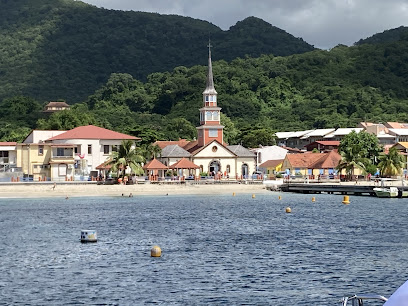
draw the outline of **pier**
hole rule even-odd
[[[375,196],[373,188],[378,186],[368,183],[368,181],[365,185],[362,181],[361,184],[347,183],[328,184],[316,183],[285,183],[280,186],[281,191],[286,192],[292,192],[308,194],[315,194],[326,193],[331,194],[352,195],[356,195]],[[399,190],[408,191],[408,186],[403,186],[396,184],[391,184],[387,186],[393,186],[398,188]]]

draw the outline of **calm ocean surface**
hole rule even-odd
[[[289,305],[339,305],[341,297],[358,293],[376,293],[388,296],[408,278],[408,199],[381,199],[369,197],[350,197],[351,205],[342,205],[342,195],[316,195],[316,202],[311,202],[311,195],[270,193],[257,195],[255,200],[250,195],[194,196],[160,196],[80,198],[30,199],[0,199],[0,304],[61,305],[93,304],[130,305],[154,303],[178,305],[214,304]],[[93,244],[79,243],[81,229],[97,229],[99,242]],[[162,258],[150,258],[150,248],[157,243],[162,249]],[[292,207],[292,214],[285,214],[285,206]]]

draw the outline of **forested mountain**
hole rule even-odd
[[[69,0],[0,0],[0,99],[17,95],[26,95],[42,101],[48,100],[65,99],[71,103],[83,100],[107,81],[111,73],[127,73],[140,80],[145,80],[149,73],[169,71],[178,66],[191,66],[206,63],[206,45],[210,35],[214,50],[214,60],[222,59],[227,61],[247,55],[257,57],[263,54],[273,54],[277,56],[285,56],[314,50],[313,46],[255,17],[245,19],[226,31],[208,22],[180,16],[127,11],[117,11],[98,8],[79,1]]]
[[[406,39],[408,36],[408,27],[400,26],[400,27],[393,29],[383,31],[385,32],[375,34],[372,36],[365,39],[360,39],[357,43],[356,41],[355,45],[368,44],[376,44],[394,42],[402,39]]]
[[[324,50],[305,51],[313,49],[310,45],[254,17],[248,18],[225,31],[207,22],[184,17],[135,12],[125,12],[101,9],[74,0],[0,0],[0,141],[20,141],[33,129],[70,129],[80,125],[92,124],[141,137],[146,143],[161,139],[195,138],[206,75],[208,33],[211,32],[214,77],[215,85],[219,95],[218,103],[222,110],[221,122],[225,127],[225,140],[232,144],[240,143],[250,147],[273,144],[273,132],[300,129],[355,126],[359,121],[408,121],[408,37],[402,34],[398,40],[376,44],[364,43],[350,47],[340,45],[328,51]],[[68,111],[62,111],[49,116],[41,112],[46,100],[67,99],[69,103],[78,102]]]
[[[229,62],[222,60],[213,62],[214,82],[219,95],[218,103],[222,110],[221,122],[225,127],[225,140],[231,144],[240,143],[250,147],[260,144],[267,145],[273,143],[273,132],[300,129],[338,127],[352,127],[362,120],[375,122],[394,121],[408,122],[408,39],[379,45],[366,44],[351,47],[339,46],[330,50],[317,50],[303,54],[280,57],[266,55],[256,58],[239,58]],[[47,118],[40,114],[41,103],[30,98],[4,99],[0,104],[0,115],[3,125],[0,129],[0,141],[21,139],[30,128],[51,129],[69,129],[80,125],[93,124],[142,137],[146,142],[162,139],[194,138],[199,121],[199,109],[202,105],[202,92],[205,87],[207,66],[194,66],[190,68],[179,66],[170,71],[150,74],[145,82],[140,81],[128,74],[118,73],[112,74],[107,82],[81,103],[73,106],[72,110],[59,112]]]

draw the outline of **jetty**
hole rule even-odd
[[[291,192],[309,194],[317,194],[324,193],[331,194],[352,195],[363,196],[361,195],[370,196],[376,196],[373,190],[374,187],[378,187],[378,185],[374,185],[369,182],[359,182],[358,184],[352,183],[332,183],[334,184],[326,183],[296,183],[286,182],[279,186],[279,189],[284,192]],[[396,187],[402,191],[408,191],[408,186],[404,186],[401,184],[390,184],[386,187]]]

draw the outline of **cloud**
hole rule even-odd
[[[323,48],[329,48],[339,44],[351,45],[360,39],[388,29],[395,28],[408,23],[408,0],[277,0],[184,0],[175,0],[171,1],[153,0],[85,0],[83,1],[101,7],[112,9],[154,12],[165,14],[174,14],[206,20],[226,30],[237,22],[249,16],[256,16],[318,47]]]

